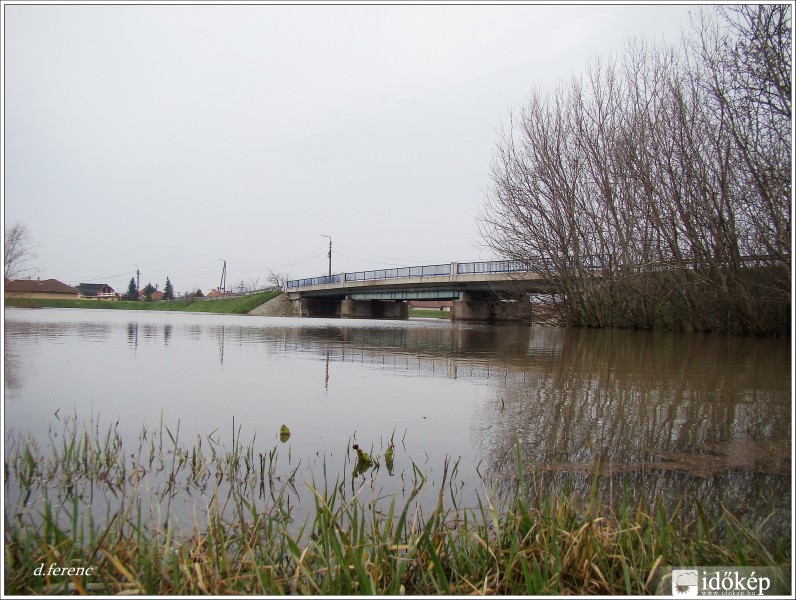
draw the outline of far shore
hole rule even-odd
[[[5,298],[5,306],[20,308],[71,308],[117,310],[141,310],[203,312],[222,314],[248,314],[265,304],[280,297],[283,293],[279,290],[271,290],[247,295],[215,299],[200,298],[192,299],[180,299],[168,301],[115,301],[84,299]],[[421,309],[410,309],[409,317],[416,318],[450,319],[452,314],[448,311]]]

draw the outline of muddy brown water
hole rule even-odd
[[[473,504],[485,478],[499,490],[509,491],[516,483],[518,447],[526,473],[587,497],[599,472],[598,493],[613,502],[618,495],[655,497],[720,512],[722,505],[754,524],[765,524],[769,537],[783,537],[790,525],[792,401],[790,340],[626,331],[601,331],[503,325],[459,324],[434,320],[352,321],[176,313],[58,309],[29,310],[8,308],[5,312],[5,440],[29,435],[46,448],[49,434],[68,418],[115,427],[133,441],[143,428],[167,425],[188,448],[200,437],[211,435],[220,446],[230,445],[233,434],[262,453],[277,447],[287,470],[298,468],[293,503],[298,518],[312,505],[312,495],[301,491],[301,481],[351,481],[351,486],[368,485],[377,497],[406,491],[416,466],[432,484],[441,482],[445,461],[454,466],[462,504]],[[379,459],[391,441],[395,444],[394,470],[379,469],[352,477],[351,446],[354,442]],[[284,443],[278,438],[282,424],[289,426],[290,436]],[[6,503],[14,502],[13,486],[6,484]],[[171,507],[193,506],[197,495]]]

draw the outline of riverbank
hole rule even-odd
[[[219,299],[178,300],[151,302],[44,299],[31,299],[9,298],[4,301],[6,306],[26,308],[75,308],[109,310],[142,310],[204,312],[220,314],[247,314],[257,307],[280,295],[279,290],[261,292],[244,296]]]
[[[621,492],[610,507],[593,494],[586,497],[546,488],[541,479],[527,477],[519,457],[513,491],[507,498],[491,491],[486,481],[476,507],[456,505],[456,463],[446,458],[441,481],[434,485],[416,466],[405,478],[410,489],[369,503],[356,494],[347,500],[342,483],[317,482],[305,490],[314,500],[314,509],[296,534],[284,490],[300,486],[295,473],[277,469],[278,449],[258,456],[253,442],[220,452],[208,436],[210,455],[199,440],[193,447],[179,447],[171,432],[172,448],[159,436],[143,430],[136,454],[128,455],[112,427],[107,434],[70,424],[61,443],[43,451],[22,437],[11,442],[6,461],[6,480],[20,489],[20,498],[35,496],[40,509],[31,513],[26,502],[5,508],[5,592],[9,594],[81,593],[167,595],[209,594],[390,595],[416,594],[495,595],[645,595],[671,591],[671,582],[665,579],[670,567],[697,565],[775,567],[782,576],[770,589],[789,595],[790,539],[768,549],[753,530],[728,511],[713,519],[700,510],[694,519],[679,504],[673,513],[664,509],[662,502],[632,503]],[[171,497],[186,495],[185,490],[203,491],[190,528],[182,531],[171,513]],[[118,506],[104,516],[84,504],[85,490],[111,492]],[[434,486],[438,502],[422,507],[415,501],[424,486]],[[356,463],[364,487],[375,466]],[[142,507],[146,508],[154,500],[155,511],[148,516]],[[162,513],[164,496],[170,498]]]
[[[285,294],[279,291],[268,291],[239,297],[210,300],[206,299],[147,302],[116,301],[76,300],[42,299],[26,299],[10,298],[5,301],[6,306],[25,308],[73,308],[123,310],[145,310],[203,312],[222,314],[248,314],[256,316],[295,316],[295,310]],[[414,309],[409,311],[409,316],[413,318],[427,318],[450,319],[452,313],[435,310]]]

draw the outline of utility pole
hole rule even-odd
[[[329,263],[329,277],[331,277],[332,273],[332,240],[331,236],[320,234],[323,237],[325,237],[329,238],[328,265]]]
[[[222,259],[218,259],[222,261],[223,261],[223,266],[221,278],[221,282],[219,288],[219,292],[223,295],[225,292],[226,269],[226,260]]]
[[[136,272],[137,276],[137,280],[136,287],[137,291],[140,291],[140,270],[138,267],[138,265],[135,265],[137,268]]]

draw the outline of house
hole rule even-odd
[[[78,299],[80,292],[75,288],[59,281],[55,279],[35,280],[5,280],[4,289],[4,295],[5,299],[12,298],[62,299]]]
[[[150,301],[162,301],[165,295],[164,292],[157,290],[151,292],[150,297],[149,296]],[[146,292],[142,289],[139,293],[139,301],[146,301]]]
[[[119,294],[114,291],[108,284],[79,283],[76,287],[80,293],[80,297],[86,299],[109,300],[119,300]]]

